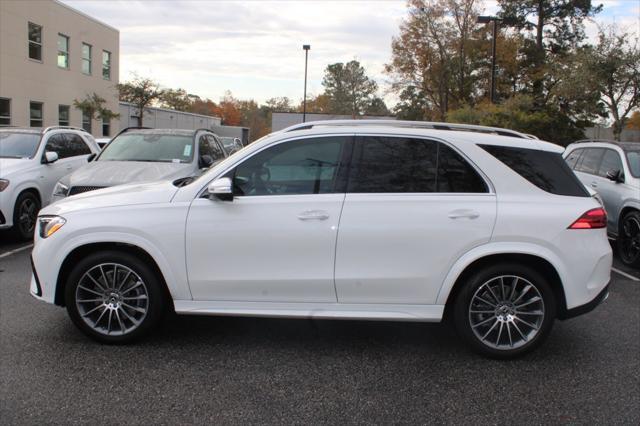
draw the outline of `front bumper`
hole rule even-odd
[[[596,297],[589,302],[585,304],[575,307],[566,311],[565,314],[559,319],[567,319],[582,315],[592,311],[599,305],[607,299],[609,295],[609,283],[596,296]]]

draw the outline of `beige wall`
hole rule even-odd
[[[58,104],[70,105],[70,125],[82,127],[82,112],[73,107],[74,98],[80,100],[89,94],[96,93],[107,100],[107,106],[111,111],[118,112],[117,92],[115,86],[118,82],[119,64],[119,34],[117,30],[53,0],[0,0],[0,98],[11,98],[11,126],[29,126],[29,101],[43,102],[44,126],[58,125]],[[28,21],[42,26],[42,62],[30,59],[28,53]],[[57,66],[57,46],[58,32],[69,37],[69,69],[63,69]],[[81,46],[83,42],[92,45],[92,75],[82,74]],[[102,50],[111,51],[111,80],[104,80],[102,76]],[[91,132],[97,137],[102,136],[102,122],[94,119]],[[112,120],[111,127],[112,136],[119,128],[118,120]]]

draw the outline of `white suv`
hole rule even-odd
[[[467,126],[429,128],[429,123],[348,121],[307,123],[270,135],[238,152],[190,183],[163,182],[115,187],[73,196],[41,211],[34,249],[31,293],[38,299],[66,307],[72,320],[86,334],[102,342],[128,342],[151,330],[166,309],[183,314],[391,320],[436,322],[451,316],[464,339],[481,354],[502,358],[521,355],[542,343],[556,318],[565,319],[588,311],[607,297],[612,255],[606,234],[606,214],[562,160],[560,147],[512,132]]]
[[[8,127],[0,129],[0,229],[11,229],[20,239],[28,239],[32,238],[39,209],[49,203],[54,186],[59,179],[87,163],[88,157],[100,151],[92,136],[82,129],[69,127],[54,126],[45,129]]]

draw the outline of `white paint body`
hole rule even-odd
[[[275,144],[308,136],[364,134],[362,127],[327,128],[271,134],[223,161],[190,185],[178,189],[168,182],[116,187],[70,197],[47,208],[40,214],[62,216],[68,222],[49,239],[35,238],[33,258],[42,288],[42,300],[53,304],[58,273],[65,258],[76,248],[89,243],[116,242],[134,245],[146,251],[156,262],[167,283],[177,313],[194,314],[440,321],[454,283],[467,266],[488,255],[513,253],[534,255],[548,261],[556,270],[562,282],[568,310],[592,301],[609,282],[612,255],[605,229],[587,230],[566,229],[583,213],[600,205],[592,198],[557,196],[538,189],[476,144],[505,145],[561,152],[562,148],[540,141],[465,132],[376,127],[365,134],[427,138],[449,144],[467,158],[483,175],[490,190],[485,194],[438,193],[422,194],[348,194],[236,196],[232,202],[203,197],[209,184],[254,154]],[[35,296],[35,281],[30,288]]]

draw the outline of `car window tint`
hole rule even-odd
[[[501,146],[479,145],[484,149],[529,182],[547,192],[558,195],[575,196],[581,196],[588,197],[589,195],[584,186],[577,178],[559,153],[532,149]]]
[[[75,156],[86,155],[91,154],[91,151],[87,145],[84,141],[79,135],[73,134],[65,134],[66,141],[67,145],[68,155],[71,156]]]
[[[610,149],[606,149],[602,159],[598,172],[598,176],[606,177],[608,172],[615,171],[623,172],[623,168],[620,156],[618,152],[614,150]]]
[[[436,192],[437,143],[429,140],[395,137],[364,136],[356,138],[356,146],[349,176],[348,191],[352,193],[423,193]]]
[[[439,143],[438,154],[437,192],[458,193],[480,193],[489,192],[486,184],[473,167],[459,154],[445,144]]]
[[[45,146],[45,152],[48,151],[57,153],[59,159],[67,158],[71,156],[65,136],[62,134],[56,134],[49,137]]]
[[[212,158],[216,161],[220,160],[225,158],[225,153],[220,144],[213,135],[206,135],[209,150],[210,150]]]
[[[565,159],[569,167],[573,169],[576,165],[577,162],[584,150],[582,149],[576,149],[569,153],[569,154]]]
[[[596,175],[597,174],[600,162],[604,153],[604,149],[600,148],[586,148],[581,158],[580,163],[576,166],[575,170],[582,172]]]
[[[264,150],[252,156],[235,168],[234,175],[234,191],[239,195],[257,196],[268,195],[293,195],[333,193],[343,147],[348,137],[326,137],[324,138],[312,138],[282,143]]]

